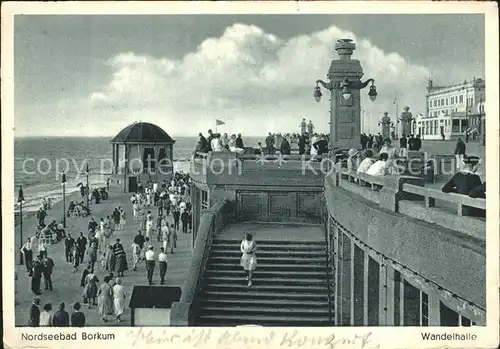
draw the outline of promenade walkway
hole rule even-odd
[[[114,208],[120,206],[124,208],[127,218],[127,223],[123,231],[115,231],[114,239],[119,237],[127,253],[129,270],[124,273],[123,282],[127,295],[126,308],[122,323],[111,321],[103,324],[97,312],[96,306],[89,310],[85,305],[82,309],[86,316],[87,326],[130,326],[130,310],[128,306],[134,285],[147,285],[145,266],[144,262],[139,263],[138,271],[132,271],[132,260],[131,245],[139,227],[139,223],[133,220],[132,205],[130,201],[131,194],[120,192],[116,189],[111,188],[109,200],[103,201],[98,205],[92,204],[92,215],[97,222],[102,217],[110,215]],[[53,277],[54,291],[43,291],[43,277],[42,284],[41,306],[50,302],[55,310],[60,302],[65,302],[67,311],[71,314],[73,303],[78,302],[82,303],[80,280],[86,260],[77,273],[73,273],[73,266],[66,263],[64,252],[64,241],[60,242],[47,248],[49,255],[55,262]],[[177,248],[172,255],[168,253],[168,267],[166,279],[166,286],[183,286],[189,268],[191,257],[191,250],[190,246],[191,234],[184,234],[180,232],[178,237]],[[19,242],[16,238],[15,255],[16,270],[18,275],[15,314],[15,326],[23,326],[27,323],[30,304],[34,296],[31,290],[31,280],[28,276],[24,265],[19,265]],[[90,217],[80,218],[67,218],[67,231],[76,239],[81,231],[87,236],[87,227]],[[55,219],[58,223],[62,218],[62,203],[58,203],[48,212],[47,223]],[[24,237],[31,235],[35,231],[36,221],[34,216],[24,221],[23,227]],[[100,261],[98,259],[95,272],[100,282],[107,273],[101,267]],[[161,245],[157,241],[156,236],[151,240],[157,254]],[[158,286],[159,280],[159,273],[158,262],[156,264],[154,280]],[[79,198],[79,192],[69,197],[67,201]],[[156,219],[157,208],[152,206],[150,210]],[[172,216],[168,216],[169,222],[173,221]],[[16,237],[20,234],[16,226]],[[34,251],[38,248],[34,245]]]

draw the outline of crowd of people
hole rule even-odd
[[[279,132],[275,133],[270,132],[263,142],[259,142],[254,146],[245,148],[241,133],[229,135],[225,133],[221,135],[220,133],[214,133],[210,128],[207,138],[200,132],[198,141],[195,151],[204,153],[211,152],[223,152],[228,151],[243,154],[247,152],[254,154],[272,155],[276,154],[291,155],[291,143],[298,143],[299,155],[304,155],[319,156],[328,152],[328,135],[322,134],[305,132],[301,134],[291,133],[283,134]]]
[[[29,326],[85,326],[85,315],[81,312],[82,304],[91,309],[96,306],[103,323],[110,321],[112,316],[120,322],[125,309],[125,301],[127,297],[123,284],[125,273],[129,268],[129,260],[126,246],[130,243],[131,268],[136,271],[144,267],[146,280],[150,285],[154,284],[155,264],[158,260],[160,285],[165,283],[167,268],[167,254],[175,251],[178,234],[183,233],[187,234],[192,232],[192,208],[190,200],[190,192],[191,180],[188,174],[176,171],[170,183],[155,183],[142,187],[130,199],[134,221],[139,223],[139,230],[130,242],[125,242],[121,232],[127,228],[127,217],[123,207],[116,207],[107,216],[97,219],[91,216],[88,226],[88,233],[80,232],[78,237],[73,237],[62,224],[49,223],[50,228],[58,232],[59,240],[64,240],[64,252],[66,262],[74,274],[80,271],[80,266],[84,266],[80,279],[81,301],[73,304],[73,312],[70,316],[65,309],[65,304],[61,302],[57,311],[53,312],[51,303],[44,304],[41,310],[41,285],[43,276],[46,293],[53,291],[52,275],[56,266],[54,260],[50,257],[41,235],[27,239],[21,250],[24,256],[26,271],[31,279],[31,289],[35,296],[29,311]],[[161,246],[157,255],[151,242],[155,237]],[[39,223],[43,224],[47,214],[39,213]],[[37,239],[38,253],[34,252],[35,239]],[[168,223],[171,214],[172,223]]]

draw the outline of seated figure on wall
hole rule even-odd
[[[457,173],[443,186],[442,191],[446,193],[456,193],[473,197],[485,197],[485,183],[481,183],[480,177],[475,173],[477,170],[479,162],[479,157],[473,156],[464,156],[463,163],[463,167],[461,171]],[[485,210],[472,207],[467,207],[467,215],[477,217],[485,217]]]
[[[369,168],[366,172],[366,174],[374,176],[384,176],[387,174],[388,166],[388,161],[387,161],[389,157],[387,153],[384,152],[379,155],[379,159],[372,165]]]
[[[477,170],[479,162],[479,157],[475,156],[467,156],[469,157],[464,157],[463,162],[464,165],[462,170],[458,172],[442,187],[442,191],[446,193],[456,193],[460,194],[467,195],[475,188],[481,185],[481,180],[479,176],[475,173]]]
[[[373,161],[371,158],[373,156],[373,152],[369,149],[368,149],[366,150],[365,150],[364,154],[362,154],[361,158],[363,158],[358,167],[356,171],[358,172],[356,173],[366,173],[368,169],[372,166],[374,162]]]

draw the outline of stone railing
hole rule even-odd
[[[194,245],[189,273],[186,281],[183,286],[181,298],[178,302],[173,303],[170,315],[172,326],[187,326],[192,324],[197,305],[196,301],[202,287],[202,280],[206,267],[209,256],[211,245],[213,240],[225,226],[228,215],[227,211],[228,205],[226,201],[222,201],[215,204],[209,209],[202,212],[201,218]]]
[[[329,214],[340,228],[352,235],[353,241],[382,256],[381,263],[385,265],[387,260],[405,270],[409,270],[417,277],[413,282],[410,276],[404,277],[422,291],[427,284],[436,285],[435,296],[457,313],[465,314],[479,324],[485,322],[486,297],[485,287],[486,283],[486,223],[484,218],[467,216],[471,209],[478,210],[485,210],[487,201],[453,193],[444,193],[439,189],[424,187],[424,179],[406,176],[392,176],[376,177],[344,171],[325,178],[325,196]],[[381,186],[380,190],[374,191],[370,188],[374,186]]]
[[[372,176],[362,173],[344,170],[335,174],[333,178],[337,181],[335,185],[350,191],[374,202],[385,208],[419,219],[440,225],[446,228],[453,229],[482,240],[485,240],[485,225],[484,216],[486,208],[486,199],[472,198],[468,196],[454,193],[443,193],[440,189],[425,187],[422,179],[409,176]]]

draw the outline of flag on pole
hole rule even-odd
[[[216,119],[216,124],[217,126],[221,125],[225,125],[225,122],[222,121],[218,119]]]

